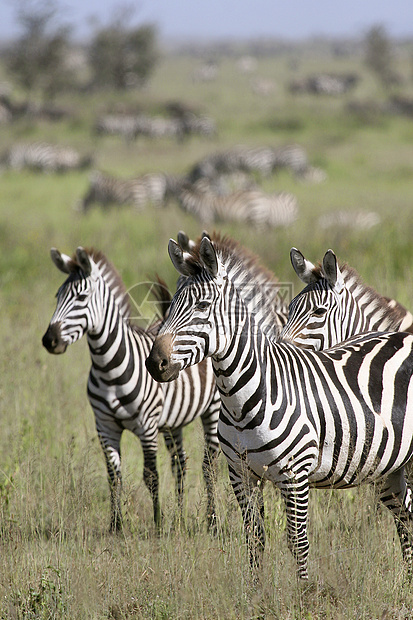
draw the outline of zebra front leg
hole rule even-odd
[[[208,526],[208,529],[212,529],[216,528],[216,517],[215,500],[214,493],[215,495],[216,474],[218,453],[218,448],[212,445],[205,445],[202,468],[204,480],[207,493],[207,509],[206,514]]]
[[[306,478],[300,481],[295,481],[284,486],[280,486],[282,495],[286,506],[288,545],[297,562],[297,572],[299,578],[307,580],[308,576],[307,564],[309,548],[309,543],[307,535],[307,527],[308,505],[309,488],[308,479]]]
[[[105,456],[110,491],[111,511],[110,532],[117,532],[121,530],[123,524],[121,506],[122,479],[121,474],[121,460],[120,445],[121,431],[115,435],[112,430],[110,438],[98,431],[99,440]]]
[[[241,509],[243,519],[245,536],[248,549],[250,565],[253,570],[261,568],[263,553],[265,548],[264,505],[262,487],[262,481],[249,471],[246,464],[242,462],[241,466],[245,468],[241,475],[236,472],[229,463],[229,471],[230,479],[235,496]]]
[[[412,490],[406,482],[404,468],[389,475],[386,480],[383,487],[380,492],[380,501],[392,512],[401,545],[402,555],[407,567],[409,579],[413,578],[413,541],[409,526],[412,522],[413,516],[413,501]]]
[[[144,467],[143,476],[144,482],[148,489],[151,495],[153,504],[153,513],[155,526],[159,530],[162,523],[162,515],[159,500],[159,477],[156,465],[156,457],[157,455],[156,450],[150,449],[143,447],[144,455]]]
[[[164,433],[165,443],[171,458],[171,467],[175,480],[178,507],[181,517],[183,512],[183,505],[184,483],[186,472],[186,460],[187,458],[183,446],[182,428],[169,430]]]
[[[216,478],[217,460],[219,453],[219,444],[217,436],[217,429],[219,413],[219,396],[218,398],[218,404],[213,411],[208,412],[210,417],[202,416],[202,421],[205,440],[204,455],[202,467],[203,474],[207,495],[207,509],[206,513],[208,529],[212,529],[216,528],[215,492]]]

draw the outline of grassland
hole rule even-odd
[[[262,578],[257,585],[248,572],[240,515],[233,498],[222,459],[217,484],[218,536],[208,535],[204,521],[206,500],[201,477],[202,431],[197,423],[185,431],[188,462],[184,523],[177,523],[173,487],[166,451],[160,444],[159,465],[165,525],[160,537],[155,534],[149,495],[142,481],[142,451],[135,437],[124,434],[123,447],[125,529],[120,536],[109,536],[109,501],[105,468],[85,390],[89,364],[87,344],[84,340],[70,348],[64,356],[51,357],[40,344],[55,306],[54,294],[63,280],[48,256],[51,245],[70,255],[79,244],[102,249],[119,270],[128,288],[158,271],[172,288],[177,278],[166,254],[167,240],[181,229],[197,237],[201,226],[172,203],[162,212],[149,210],[139,215],[127,208],[102,211],[96,207],[86,218],[73,209],[88,184],[88,172],[53,175],[6,171],[0,176],[0,335],[2,351],[0,381],[0,618],[40,618],[245,619],[249,618],[308,619],[404,619],[413,618],[413,594],[403,569],[398,541],[391,517],[377,508],[373,489],[365,488],[351,492],[313,492],[310,501],[310,583],[304,587],[296,582],[293,560],[287,548],[283,508],[277,491],[265,489],[267,542]],[[413,193],[413,118],[372,114],[360,119],[345,111],[348,98],[383,100],[385,95],[365,71],[360,58],[313,57],[301,58],[296,74],[305,74],[314,70],[356,70],[363,77],[353,94],[339,98],[290,95],[284,86],[292,76],[290,63],[284,56],[259,59],[257,73],[274,81],[276,91],[269,97],[257,97],[250,88],[251,77],[238,72],[234,59],[222,59],[216,82],[194,83],[190,78],[197,61],[185,55],[164,58],[148,87],[143,92],[66,95],[61,102],[71,110],[71,117],[58,123],[22,121],[0,129],[3,149],[16,140],[42,139],[73,145],[85,152],[94,151],[98,167],[123,176],[157,170],[184,173],[201,156],[232,144],[282,144],[294,141],[305,146],[311,163],[326,170],[329,179],[317,186],[299,183],[286,173],[264,180],[264,189],[293,191],[298,198],[302,215],[291,228],[257,234],[245,226],[225,225],[221,228],[258,253],[283,282],[292,282],[296,293],[301,288],[289,263],[289,248],[296,245],[310,260],[318,260],[330,246],[360,272],[366,282],[413,309]],[[170,139],[140,140],[128,146],[117,138],[97,138],[90,132],[95,115],[121,103],[157,112],[165,101],[178,99],[197,106],[217,121],[219,135],[211,140],[194,137],[182,145]],[[319,215],[343,209],[376,211],[382,222],[369,230],[319,229],[316,224]],[[413,93],[409,64],[401,59],[400,69],[405,78],[404,92]]]

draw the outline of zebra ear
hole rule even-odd
[[[86,277],[90,276],[93,270],[93,266],[88,253],[82,247],[78,247],[76,251],[76,257],[79,264]]]
[[[306,284],[317,282],[319,278],[318,274],[317,274],[315,265],[306,259],[300,251],[294,247],[290,251],[290,257],[292,265],[298,277]]]
[[[53,262],[59,270],[68,275],[71,271],[70,265],[72,264],[72,260],[68,255],[62,254],[55,248],[51,248],[50,253]]]
[[[178,243],[185,252],[191,252],[195,245],[194,241],[192,241],[184,231],[179,231],[177,237],[177,241]]]
[[[188,258],[193,258],[187,252],[185,257],[182,247],[176,243],[173,239],[170,239],[168,245],[168,252],[172,262],[176,270],[182,275],[187,277],[195,274],[199,272],[199,268],[197,268],[195,264],[188,263]]]
[[[344,287],[344,280],[340,270],[337,263],[337,259],[335,253],[330,248],[325,254],[323,261],[323,271],[326,278],[328,282],[331,286],[337,293],[341,293]]]
[[[200,256],[206,268],[213,277],[216,277],[218,270],[218,262],[215,249],[214,248],[209,237],[210,236],[204,236],[200,244]]]

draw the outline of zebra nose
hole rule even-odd
[[[62,353],[66,350],[66,345],[63,341],[61,337],[59,324],[51,324],[43,336],[42,343],[49,353],[57,354]]]
[[[152,377],[158,381],[162,380],[169,367],[169,362],[167,358],[163,355],[154,347],[146,360],[146,367],[148,371],[152,376]]]

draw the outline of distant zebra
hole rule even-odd
[[[3,157],[3,163],[9,168],[13,170],[21,170],[25,168],[37,171],[48,172],[64,172],[66,171],[85,168],[91,165],[93,158],[89,155],[82,155],[73,148],[64,146],[56,145],[44,142],[36,142],[32,143],[22,143],[13,145]]]
[[[162,173],[148,173],[137,177],[125,179],[119,178],[99,171],[95,171],[90,175],[89,187],[81,202],[82,211],[85,212],[95,203],[100,204],[105,207],[109,205],[132,205],[139,210],[150,204],[156,207],[164,206],[169,199],[176,194],[179,183],[178,178]]]
[[[88,383],[88,398],[95,415],[96,428],[106,460],[111,499],[111,530],[119,530],[122,524],[122,514],[120,501],[121,483],[120,441],[124,429],[133,432],[140,440],[144,456],[144,481],[152,496],[155,525],[160,526],[161,514],[158,493],[158,475],[156,463],[158,432],[162,433],[171,458],[172,469],[175,475],[178,504],[182,507],[186,457],[182,442],[182,428],[197,418],[201,418],[205,439],[203,470],[208,495],[207,516],[209,524],[213,523],[215,513],[212,475],[218,450],[217,425],[219,410],[219,399],[210,362],[200,364],[182,375],[179,380],[162,387],[155,382],[146,371],[144,364],[159,326],[159,320],[145,330],[132,324],[130,319],[131,311],[128,294],[118,273],[101,252],[79,248],[72,259],[55,249],[51,249],[51,257],[57,268],[69,276],[58,290],[56,309],[42,341],[47,350],[54,354],[64,353],[69,346],[86,334],[92,363]],[[163,313],[167,311],[171,295],[160,281],[154,290],[163,305]]]
[[[344,263],[339,266],[334,252],[330,249],[326,252],[321,266],[316,266],[305,258],[295,247],[290,252],[292,265],[299,278],[307,285],[290,303],[289,317],[282,333],[282,338],[299,346],[315,350],[327,349],[355,335],[371,331],[406,331],[413,332],[413,315],[395,301],[383,297],[372,288],[364,284],[359,275],[353,268]]]
[[[298,217],[298,204],[295,196],[286,192],[267,194],[258,189],[242,190],[230,193],[226,195],[220,195],[210,190],[209,183],[201,179],[193,184],[184,184],[178,194],[178,201],[183,210],[195,216],[201,223],[208,224],[213,222],[230,221],[248,223],[261,231],[268,227],[279,227],[291,225]]]
[[[256,173],[262,176],[267,176],[282,169],[288,169],[295,175],[300,176],[304,174],[308,167],[308,159],[305,151],[300,145],[293,144],[277,147],[253,147],[237,146],[227,150],[214,153],[201,160],[193,166],[188,176],[189,180],[193,182],[201,178],[213,179],[218,175],[231,173],[239,171],[250,173]]]
[[[404,466],[413,456],[413,335],[404,333],[371,333],[358,337],[327,351],[308,351],[282,341],[268,339],[261,321],[272,310],[262,294],[261,314],[256,315],[249,310],[242,282],[253,278],[231,247],[221,246],[203,237],[197,255],[186,253],[173,241],[168,242],[170,256],[183,281],[172,300],[168,316],[157,336],[146,364],[153,377],[160,381],[176,380],[181,371],[211,356],[221,400],[218,433],[220,444],[228,462],[231,483],[242,512],[251,565],[259,567],[265,543],[263,485],[267,479],[280,489],[286,506],[288,543],[296,559],[299,578],[308,579],[307,563],[309,548],[307,529],[309,488],[346,488],[380,480],[380,499],[393,515],[409,574],[412,570],[413,547],[409,526],[412,522],[412,491],[405,481]]]
[[[128,142],[133,141],[143,124],[137,115],[115,114],[109,114],[98,117],[94,126],[94,132],[98,135],[117,135],[123,137]]]
[[[378,212],[361,210],[355,211],[350,211],[338,210],[323,215],[318,218],[317,226],[323,229],[334,228],[347,228],[354,229],[357,231],[364,230],[368,230],[379,224],[381,222],[381,218]]]
[[[211,118],[204,116],[199,116],[188,112],[178,117],[149,116],[144,114],[134,115],[119,115],[115,114],[105,115],[98,118],[95,123],[94,128],[95,133],[99,135],[118,135],[124,138],[127,142],[131,142],[140,136],[151,138],[176,137],[178,140],[191,135],[198,135],[210,137],[216,135],[216,127],[215,123]]]

